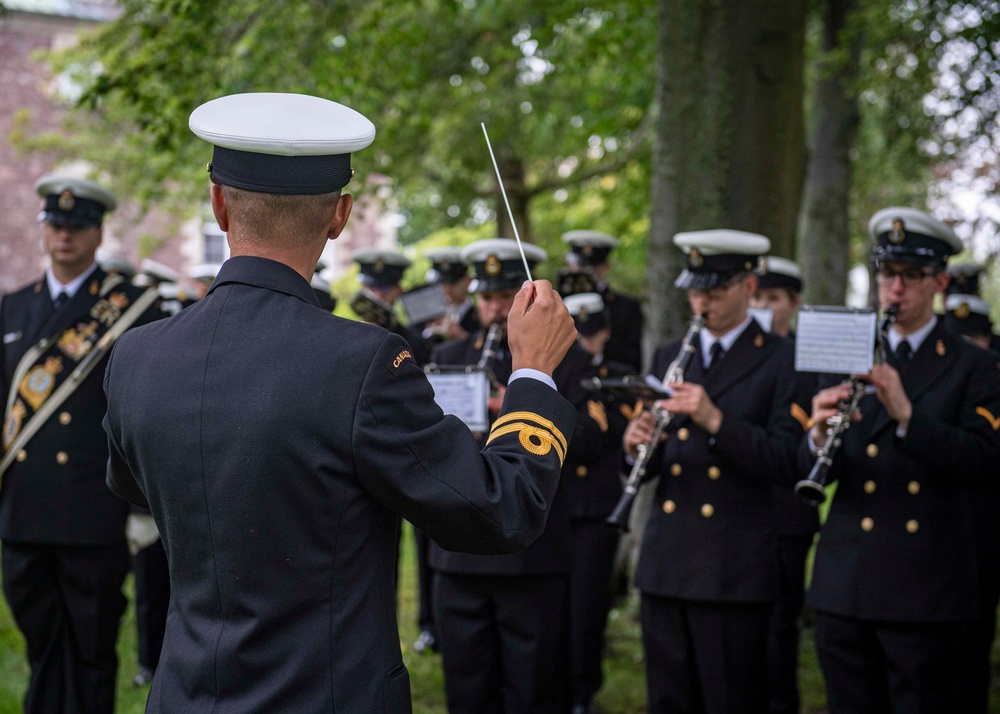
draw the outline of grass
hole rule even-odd
[[[605,683],[596,700],[601,714],[645,714],[645,684],[639,628],[634,605],[626,602],[612,612],[608,633],[608,656],[605,662]],[[399,613],[400,637],[404,661],[410,672],[414,712],[418,714],[446,714],[440,658],[433,655],[420,655],[411,650],[418,633],[416,622],[416,571],[413,565],[414,551],[411,531],[407,527],[404,539],[404,564],[401,568]],[[4,600],[0,597],[0,714],[16,714],[21,712],[21,703],[27,680],[28,670],[23,651],[23,641],[13,622]],[[118,649],[120,660],[117,712],[121,714],[141,714],[149,688],[136,689],[131,681],[137,670],[134,613],[131,603],[122,624]],[[802,714],[825,714],[825,691],[816,658],[811,629],[807,627],[803,633],[800,652],[800,680],[803,699]],[[1000,714],[999,682],[995,670],[991,696],[990,714]],[[994,661],[1000,660],[1000,646],[994,645]],[[127,593],[132,601],[131,575],[126,584]]]

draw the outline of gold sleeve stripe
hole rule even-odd
[[[996,418],[989,410],[979,405],[976,409],[976,413],[986,419],[994,431],[1000,430],[1000,418]]]
[[[522,412],[512,412],[504,415],[495,421],[491,429],[491,433],[497,430],[497,428],[514,421],[531,421],[549,430],[561,446],[564,453],[568,447],[566,439],[558,428],[550,421],[532,412],[520,411]]]
[[[554,437],[552,433],[544,429],[522,422],[508,424],[498,429],[494,428],[487,442],[488,445],[495,439],[510,433],[518,433],[520,442],[523,448],[530,453],[540,456],[547,455],[554,446],[562,466],[565,460],[565,448]]]
[[[791,406],[791,416],[795,418],[800,424],[804,430],[808,430],[812,425],[810,416],[806,412],[799,404],[793,403]]]
[[[604,405],[602,403],[594,401],[588,401],[588,414],[598,425],[603,433],[608,431],[608,424],[607,417]]]

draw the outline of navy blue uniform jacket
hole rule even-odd
[[[432,389],[401,338],[378,327],[340,319],[320,309],[310,285],[288,266],[261,258],[237,257],[224,264],[207,298],[170,319],[129,333],[116,345],[107,370],[108,413],[105,424],[111,446],[108,486],[134,504],[150,506],[162,535],[170,563],[171,599],[163,650],[146,709],[150,712],[409,712],[409,678],[402,663],[397,632],[394,577],[399,515],[448,548],[483,553],[514,552],[542,533],[576,412],[560,394],[536,380],[520,379],[509,385],[504,406],[510,424],[524,426],[492,440],[482,453],[464,423],[442,413],[433,400]]]

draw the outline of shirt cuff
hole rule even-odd
[[[812,428],[806,433],[806,439],[809,450],[812,455],[817,455],[820,448],[814,439]]]
[[[540,371],[528,368],[522,368],[514,371],[511,375],[508,381],[508,386],[515,380],[521,378],[526,378],[535,379],[548,385],[553,389],[557,389],[556,385],[552,377]]]
[[[900,439],[905,439],[908,429],[902,425],[897,425],[895,432],[895,436]]]

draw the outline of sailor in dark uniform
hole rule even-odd
[[[562,240],[572,248],[566,260],[572,268],[590,272],[606,306],[610,313],[612,334],[605,351],[607,360],[628,364],[635,373],[640,372],[642,359],[642,336],[644,320],[639,300],[612,289],[607,282],[610,271],[610,252],[619,244],[616,238],[601,232],[589,230],[573,230],[562,234]]]
[[[505,429],[492,432],[482,452],[463,423],[442,413],[405,340],[379,327],[337,317],[321,309],[309,282],[324,245],[341,235],[354,200],[340,190],[352,179],[351,153],[370,145],[376,131],[370,121],[347,107],[309,95],[260,93],[227,96],[200,106],[190,117],[191,130],[215,144],[210,170],[213,211],[231,246],[232,258],[224,264],[208,296],[170,320],[137,330],[116,346],[107,370],[108,415],[104,424],[112,452],[107,485],[133,503],[151,508],[168,553],[172,599],[164,644],[147,705],[147,712],[410,712],[409,678],[401,657],[395,606],[395,565],[400,514],[447,548],[482,553],[513,552],[533,541],[544,529],[576,411],[553,387],[551,374],[575,339],[572,320],[547,282],[522,285],[508,319],[514,365],[502,408]]]
[[[570,463],[575,463],[581,450],[600,444],[599,428],[587,412],[587,395],[580,382],[590,374],[589,356],[576,344],[553,374],[558,390],[581,412],[573,438],[569,441],[561,486],[541,537],[525,550],[513,555],[487,556],[455,552],[440,542],[431,545],[431,562],[437,582],[434,595],[449,711],[455,714],[492,712],[562,714],[567,706],[567,582],[571,565],[568,503],[564,491]],[[498,239],[475,242],[463,251],[463,259],[474,267],[475,277],[472,287],[482,328],[466,338],[440,346],[435,351],[431,361],[439,367],[477,365],[481,359],[489,326],[504,323],[515,289],[527,277],[521,255],[514,240]],[[490,368],[501,386],[511,371],[511,347],[503,339]],[[506,429],[506,419],[497,412],[503,389],[488,403],[493,432]],[[545,251],[527,243],[524,248],[529,266],[544,260]],[[487,434],[476,435],[481,443]]]
[[[404,292],[401,283],[406,270],[413,262],[397,251],[380,249],[364,249],[354,253],[352,258],[359,266],[358,280],[363,288],[351,298],[351,306],[362,320],[382,327],[398,335],[407,341],[418,364],[423,366],[429,355],[429,349],[419,330],[401,323],[396,313],[396,302]]]
[[[800,499],[788,485],[774,484],[775,512],[777,517],[780,590],[771,621],[768,670],[770,683],[769,714],[798,714],[800,707],[798,680],[798,658],[801,618],[805,597],[805,570],[807,557],[819,528],[818,508]],[[771,314],[770,333],[794,339],[793,327],[803,286],[800,267],[795,262],[776,256],[768,256],[758,280],[758,290],[751,302],[751,307],[769,310]],[[815,374],[788,374],[790,380],[798,379],[801,383],[794,413],[803,426],[807,429],[812,397],[816,385]]]
[[[102,238],[103,216],[117,204],[112,193],[93,182],[49,175],[35,185],[45,204],[40,216],[43,246],[51,261],[42,278],[4,297],[0,307],[0,386],[6,403],[0,497],[0,532],[4,591],[17,625],[25,638],[31,674],[24,703],[25,713],[112,712],[114,707],[117,667],[116,643],[120,619],[127,603],[121,589],[129,566],[124,530],[129,506],[109,493],[104,485],[108,452],[101,424],[106,406],[102,385],[107,351],[99,341],[113,342],[119,329],[158,316],[155,291],[147,294],[117,274],[107,274],[94,260]]]
[[[713,230],[678,234],[673,240],[687,255],[686,267],[675,284],[687,290],[692,311],[706,319],[683,383],[669,385],[674,394],[660,405],[673,415],[664,445],[651,458],[650,475],[660,474],[653,509],[643,539],[635,580],[642,596],[641,617],[650,712],[760,713],[767,710],[767,646],[772,607],[780,591],[772,482],[795,484],[794,454],[804,430],[792,411],[798,382],[788,377],[793,372],[793,350],[789,340],[765,333],[746,310],[757,289],[756,267],[770,245],[766,237],[739,231]],[[651,438],[655,420],[648,410],[631,422],[623,440],[628,455]],[[675,341],[660,348],[653,357],[652,374],[662,380],[681,346]]]
[[[439,285],[443,294],[448,311],[445,316],[426,328],[424,332],[425,338],[446,341],[463,338],[480,328],[479,321],[469,289],[472,278],[468,267],[461,257],[461,249],[456,247],[442,247],[426,250],[423,255],[432,262],[427,275],[428,282]]]
[[[982,298],[981,285],[981,279],[985,272],[985,266],[968,263],[960,263],[947,267],[950,279],[946,292],[946,298],[954,294],[971,295]],[[1000,335],[990,331],[989,349],[1000,355]]]
[[[839,481],[831,508],[820,535],[808,600],[816,610],[815,637],[831,714],[886,711],[927,712],[970,711],[960,708],[968,622],[978,614],[974,535],[966,488],[996,481],[996,464],[1000,454],[1000,376],[994,358],[947,331],[933,310],[935,296],[947,287],[946,260],[963,247],[951,228],[923,212],[907,208],[890,208],[877,212],[870,222],[881,307],[898,305],[898,314],[887,338],[888,363],[876,365],[868,377],[876,393],[863,397],[855,423],[847,430],[829,475]],[[813,400],[813,426],[802,452],[813,451],[825,442],[828,421],[850,388],[838,385],[821,390]]]
[[[977,555],[977,583],[980,609],[979,618],[969,629],[970,643],[964,650],[966,662],[962,669],[967,681],[961,688],[968,698],[961,710],[974,714],[987,714],[992,675],[991,660],[992,647],[996,631],[996,613],[1000,595],[1000,478],[968,490]],[[991,350],[991,341],[994,337],[989,305],[981,298],[971,294],[951,293],[946,296],[944,320],[945,327],[988,352],[995,362],[1000,360],[1000,355]],[[956,275],[950,271],[953,281]]]
[[[632,404],[624,404],[611,396],[592,394],[587,403],[588,414],[600,426],[600,441],[586,458],[569,463],[566,492],[569,503],[572,567],[570,575],[569,624],[570,691],[574,714],[586,714],[593,711],[593,700],[603,682],[602,664],[607,620],[612,596],[611,580],[614,561],[619,541],[619,530],[605,523],[621,496],[620,444],[632,410]],[[600,379],[619,378],[633,373],[631,366],[607,360],[603,352],[610,337],[610,314],[598,293],[580,293],[565,298],[565,303],[577,326],[579,343],[591,357],[592,372]]]

